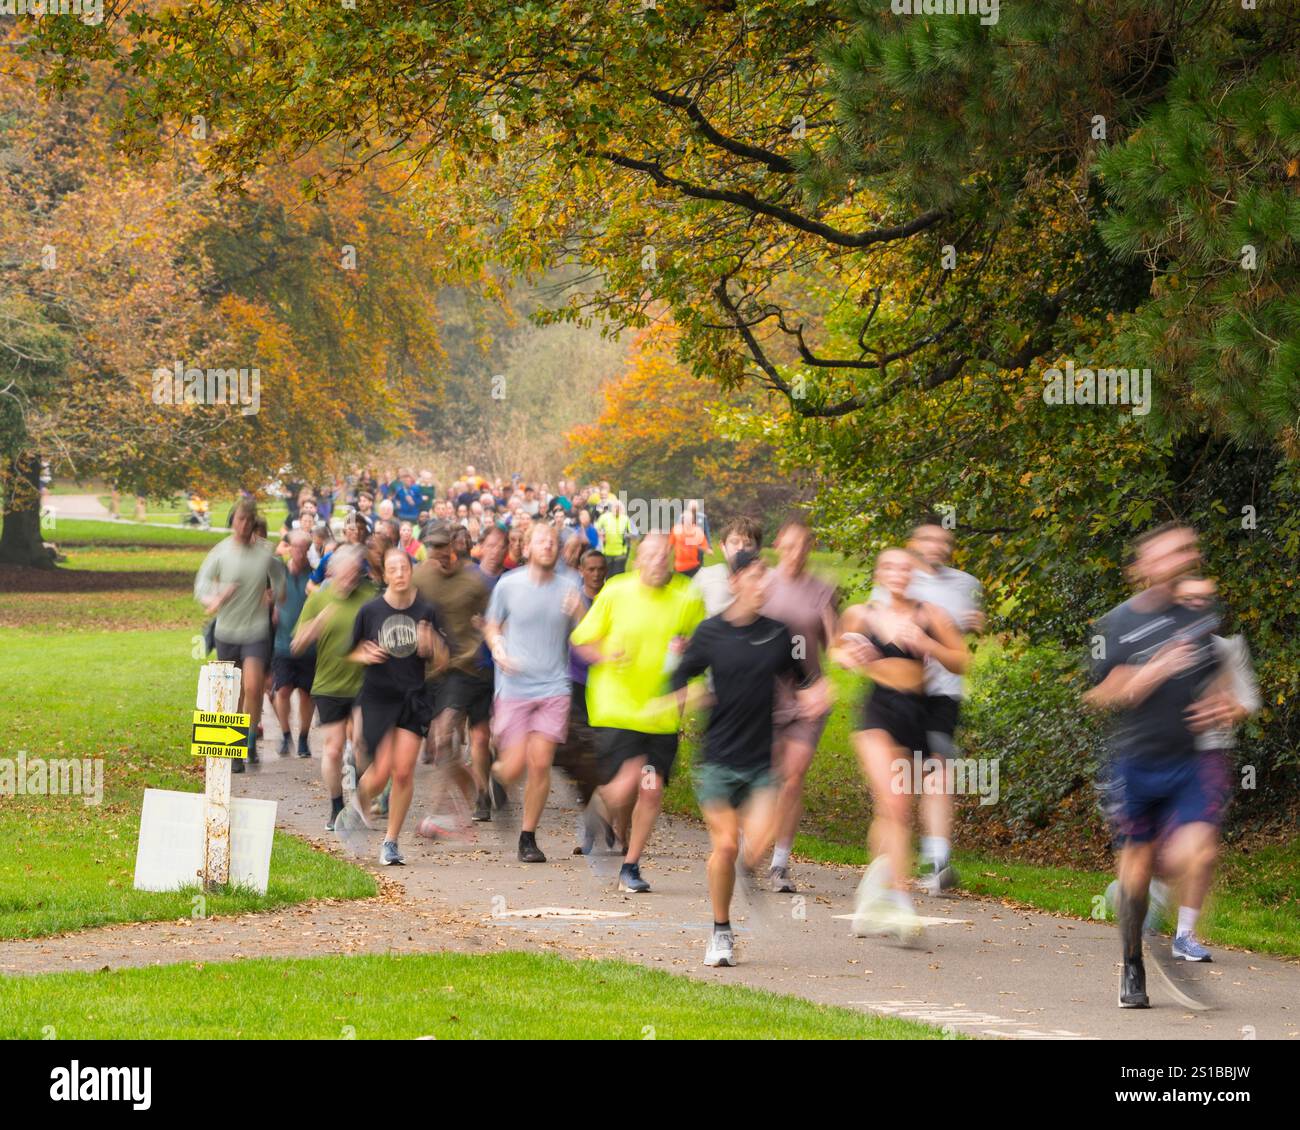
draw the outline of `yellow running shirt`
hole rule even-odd
[[[637,574],[624,574],[610,578],[570,637],[573,645],[601,642],[602,653],[624,651],[622,659],[595,664],[590,668],[587,685],[587,702],[590,725],[658,734],[677,732],[679,713],[674,704],[650,712],[647,707],[654,700],[668,693],[671,672],[679,656],[669,654],[669,645],[675,636],[689,637],[705,617],[704,603],[686,578],[674,574],[661,589],[645,585]]]

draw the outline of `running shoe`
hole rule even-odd
[[[788,865],[779,868],[775,867],[771,868],[769,874],[769,879],[772,891],[779,893],[793,893],[797,891],[797,887],[790,874]]]
[[[307,759],[311,757],[311,752],[306,737],[300,736],[298,744],[297,754],[299,758]]]
[[[343,756],[341,781],[344,791],[350,793],[355,792],[357,777],[356,767],[352,743],[350,741],[346,743]]]
[[[246,771],[245,760],[241,758],[231,758],[231,773],[243,773]]]
[[[470,823],[459,815],[453,814],[440,814],[423,818],[417,827],[417,834],[428,839],[452,842],[469,842],[475,838]]]
[[[385,787],[384,791],[373,799],[371,806],[371,815],[378,816],[387,816],[389,809],[389,793],[391,785]]]
[[[1146,990],[1144,965],[1140,957],[1123,961],[1118,998],[1119,1007],[1123,1009],[1145,1009],[1150,1007],[1149,998]]]
[[[933,871],[918,878],[917,884],[925,893],[934,896],[944,895],[958,886],[958,875],[950,864],[937,871]]]
[[[642,878],[639,869],[639,864],[625,864],[620,869],[618,887],[619,891],[627,893],[647,893],[651,891],[650,884]]]
[[[397,842],[387,840],[382,843],[379,860],[382,865],[405,865],[405,859],[399,850]]]
[[[508,802],[508,796],[505,789],[494,775],[491,779],[491,786],[492,806],[499,810],[505,807]]]
[[[350,800],[338,814],[334,822],[334,832],[345,848],[354,855],[360,856],[365,853],[368,841],[366,834],[370,826],[359,805],[354,794]]]
[[[1190,934],[1179,934],[1174,939],[1171,947],[1174,958],[1190,962],[1212,962],[1212,956],[1209,950]]]
[[[476,822],[489,822],[491,819],[491,804],[490,793],[486,790],[481,792],[477,795],[475,807],[471,818]]]
[[[332,832],[335,830],[336,818],[336,814],[332,812],[328,818],[324,829],[328,832]]]
[[[292,740],[290,734],[283,733],[279,749],[279,756],[286,757],[290,755],[292,751]]]
[[[538,846],[532,833],[521,832],[518,845],[518,858],[520,862],[529,863],[546,863],[546,857]]]
[[[716,967],[721,966],[732,967],[736,965],[733,932],[725,930],[715,930],[711,935],[704,962],[705,966]]]
[[[858,886],[855,899],[854,915],[851,921],[851,933],[860,937],[876,932],[874,925],[878,916],[877,909],[884,903],[888,870],[888,861],[882,856],[874,860],[868,868]]]

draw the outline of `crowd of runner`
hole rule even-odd
[[[714,547],[701,503],[685,505],[668,530],[637,530],[611,486],[488,481],[471,467],[441,495],[428,473],[359,471],[335,490],[288,489],[286,523],[272,535],[247,496],[229,514],[231,536],[212,549],[195,580],[217,658],[241,667],[243,711],[251,715],[249,762],[255,764],[264,692],[278,717],[283,755],[311,758],[307,732],[318,718],[328,827],[356,855],[371,850],[370,831],[381,827],[380,863],[396,866],[420,760],[432,765],[430,811],[415,831],[434,839],[459,840],[508,811],[518,820],[518,860],[545,864],[542,829],[556,767],[571,779],[582,805],[574,853],[616,852],[619,890],[642,895],[651,889],[641,870],[676,763],[683,718],[699,707],[708,717],[691,769],[711,843],[707,872],[714,922],[704,963],[729,967],[737,960],[730,914],[736,877],[751,891],[795,892],[790,855],[802,815],[803,786],[833,707],[827,663],[863,674],[870,683],[851,738],[872,800],[871,863],[859,887],[851,929],[912,942],[923,933],[911,890],[944,895],[959,882],[952,864],[953,795],[941,774],[955,756],[972,641],[985,627],[980,582],[952,566],[954,532],[936,517],[919,522],[906,545],[879,553],[869,599],[840,610],[835,588],[808,568],[814,534],[796,517],[779,527],[769,565],[759,520],[733,516],[717,534],[722,561],[704,566]],[[1147,1007],[1143,940],[1177,996],[1172,963],[1212,960],[1194,932],[1216,859],[1235,727],[1259,702],[1242,639],[1220,637],[1214,582],[1203,574],[1194,531],[1170,525],[1139,539],[1129,568],[1136,595],[1099,621],[1087,705],[1112,713],[1111,753],[1099,792],[1114,830],[1119,866],[1113,897],[1122,941],[1121,1007]],[[1178,905],[1173,942],[1156,941],[1159,913]],[[899,761],[914,758],[927,784],[900,787]],[[920,853],[913,859],[913,802],[919,807]]]

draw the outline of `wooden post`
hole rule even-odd
[[[206,757],[205,762],[205,819],[204,888],[209,891],[223,891],[229,882],[230,852],[230,802],[231,774],[230,759],[222,757]],[[196,709],[210,712],[233,713],[238,711],[242,676],[237,667],[230,662],[209,662],[200,671]]]

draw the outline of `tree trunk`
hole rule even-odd
[[[0,532],[0,564],[18,565],[39,568],[54,568],[54,563],[43,545],[40,523],[41,494],[40,489],[40,456],[33,453],[8,457],[3,528]]]

